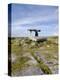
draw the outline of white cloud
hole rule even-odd
[[[52,36],[56,36],[60,35],[56,32],[52,34],[54,35]]]
[[[26,36],[27,32],[26,32],[27,27],[25,26],[25,27],[22,27],[23,24],[32,24],[37,22],[43,22],[44,23],[44,22],[54,21],[55,20],[57,21],[58,20],[58,10],[55,10],[55,12],[54,11],[52,15],[49,14],[49,15],[46,15],[44,14],[44,15],[40,15],[41,16],[37,15],[37,16],[26,17],[27,18],[19,19],[14,22],[14,20],[12,20],[12,28],[11,29],[12,29],[12,34],[13,36],[21,36],[23,35]],[[53,31],[53,35],[55,36],[55,35],[58,35],[57,30],[58,29],[58,26],[56,27],[57,24],[55,26],[56,29],[55,29],[55,31]],[[51,24],[49,24],[49,26],[46,26],[44,25],[44,26],[41,26],[41,27],[43,27],[43,30],[45,30],[48,29],[47,31],[49,31],[49,28]],[[46,29],[44,27],[48,27]],[[32,26],[30,28],[33,28]],[[37,26],[35,28],[36,28]],[[40,26],[38,28],[40,27]],[[52,28],[53,29],[53,28]],[[56,31],[56,32],[55,31]],[[43,33],[42,34],[43,34]]]
[[[33,17],[28,17],[21,19],[19,19],[14,22],[13,21],[12,19],[12,27],[15,26],[21,26],[23,24],[32,24],[37,21],[42,22],[46,21],[45,22],[47,21],[56,20],[58,19],[57,13],[58,15],[58,10],[55,10],[55,13],[54,11],[52,15],[48,14],[50,15],[39,15],[41,16],[38,15],[34,17],[32,16]]]

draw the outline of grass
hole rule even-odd
[[[16,62],[12,63],[12,73],[15,74],[17,72],[23,70],[26,66],[28,69],[28,67],[27,63],[30,59],[31,61],[30,56],[26,56],[27,53],[32,55],[37,62],[38,63],[37,67],[41,68],[42,71],[46,74],[52,74],[53,69],[53,65],[52,64],[52,69],[51,69],[47,66],[43,60],[38,59],[38,57],[33,54],[37,51],[41,54],[40,55],[44,56],[46,61],[50,61],[54,59],[57,61],[57,64],[55,66],[59,67],[58,66],[58,37],[48,37],[47,41],[41,42],[37,42],[30,40],[27,38],[11,38],[11,43],[9,43],[9,46],[11,44],[11,53],[19,57],[19,58],[16,59]]]
[[[18,71],[20,70],[20,71],[29,65],[26,63],[31,59],[28,57],[19,57],[14,64],[13,62],[12,64],[12,68],[11,66],[12,70],[13,75],[14,74]]]
[[[32,53],[32,55],[36,60],[38,63],[38,65],[45,74],[52,74],[52,73],[49,67],[45,64],[44,63],[41,59],[34,55],[34,53]]]

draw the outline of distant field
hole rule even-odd
[[[39,41],[40,42],[30,40],[30,39],[26,37],[27,38],[23,37],[17,38],[18,37],[14,38],[9,39],[11,38],[8,39],[12,41],[10,42],[9,40],[8,45],[12,46],[11,47],[11,65],[12,75],[14,76],[18,76],[23,75],[21,76],[28,75],[35,75],[50,74],[57,74],[58,72],[58,64],[59,66],[58,61],[59,63],[58,56],[58,37],[57,36],[55,37],[48,37],[46,41],[41,42]]]

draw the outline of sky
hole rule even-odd
[[[41,32],[39,32],[39,36],[57,36],[59,31],[58,22],[58,6],[53,6],[39,5],[24,4],[12,4],[11,7],[11,11],[9,9],[9,15],[8,13],[9,17],[11,12],[11,23],[10,25],[10,20],[8,24],[9,26],[10,28],[11,26],[11,36],[14,37],[26,37],[30,36],[30,31],[29,33],[28,29],[34,29],[41,30]],[[33,31],[31,35],[34,36],[35,34]]]

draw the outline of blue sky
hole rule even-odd
[[[12,4],[11,18],[12,20],[11,27],[12,37],[26,37],[30,35],[29,31],[27,30],[30,29],[40,29],[41,31],[39,34],[39,36],[54,36],[58,35],[58,27],[59,29],[58,24],[58,7],[56,6],[48,6],[44,5],[46,6],[42,5],[35,5],[21,4]],[[34,32],[33,31],[32,36],[34,36]]]

